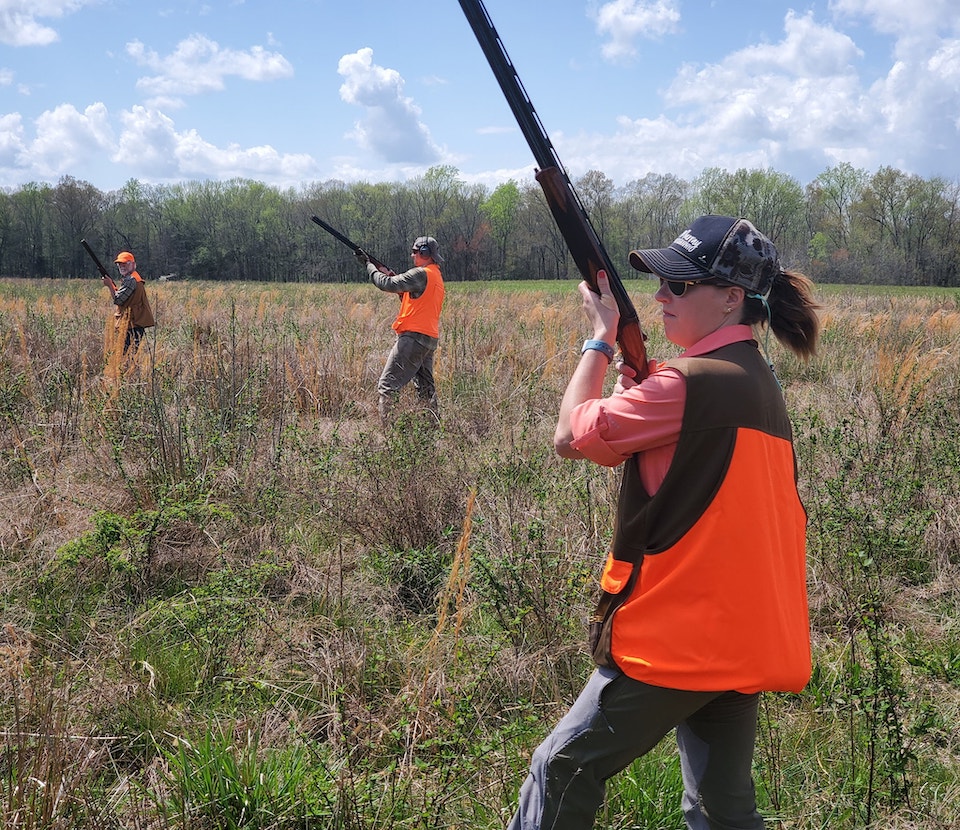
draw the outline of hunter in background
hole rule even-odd
[[[136,263],[134,255],[126,250],[118,254],[115,261],[120,274],[119,285],[113,284],[113,301],[116,307],[115,314],[115,327],[118,332],[125,331],[123,353],[137,349],[146,329],[154,326],[155,322],[146,291],[143,279],[136,270]]]

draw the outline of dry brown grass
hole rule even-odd
[[[143,792],[176,771],[164,749],[213,729],[240,737],[255,732],[264,761],[305,749],[322,780],[303,781],[302,809],[351,827],[502,825],[533,747],[590,670],[582,649],[582,627],[609,534],[617,473],[555,458],[551,440],[557,404],[585,333],[574,285],[450,285],[437,364],[442,424],[421,419],[408,392],[403,430],[380,432],[373,390],[388,349],[396,300],[365,286],[169,283],[147,286],[159,324],[135,359],[119,360],[105,295],[95,283],[0,282],[0,578],[5,634],[0,651],[4,774],[9,802],[15,767],[49,771],[56,746],[72,801],[19,801],[22,810],[55,811],[64,826],[143,826],[180,820],[156,812]],[[802,488],[811,519],[810,589],[818,673],[803,696],[769,697],[757,770],[761,793],[786,828],[863,827],[866,801],[878,826],[941,827],[958,809],[960,677],[958,498],[960,312],[951,294],[823,291],[824,342],[817,358],[803,366],[774,344],[772,355],[796,423]],[[646,285],[634,291],[652,356],[669,356]],[[677,819],[637,815],[608,816],[611,827]],[[30,723],[59,738],[40,746]],[[88,738],[81,759],[66,735]],[[617,803],[642,803],[626,788]]]

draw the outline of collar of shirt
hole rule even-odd
[[[753,330],[751,326],[743,324],[724,326],[706,336],[682,353],[680,357],[693,357],[706,354],[724,346],[741,341],[751,341],[756,342],[753,336]]]

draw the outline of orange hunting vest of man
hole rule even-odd
[[[444,300],[445,292],[443,280],[439,266],[434,263],[424,266],[427,273],[427,285],[422,294],[415,298],[409,293],[402,294],[400,310],[391,328],[397,333],[414,332],[436,338],[439,337],[439,320]]]

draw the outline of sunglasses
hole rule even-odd
[[[686,293],[689,287],[703,285],[711,285],[716,286],[722,284],[718,281],[713,279],[708,279],[696,281],[673,281],[660,278],[660,287],[666,284],[671,293],[677,297],[683,297]]]

